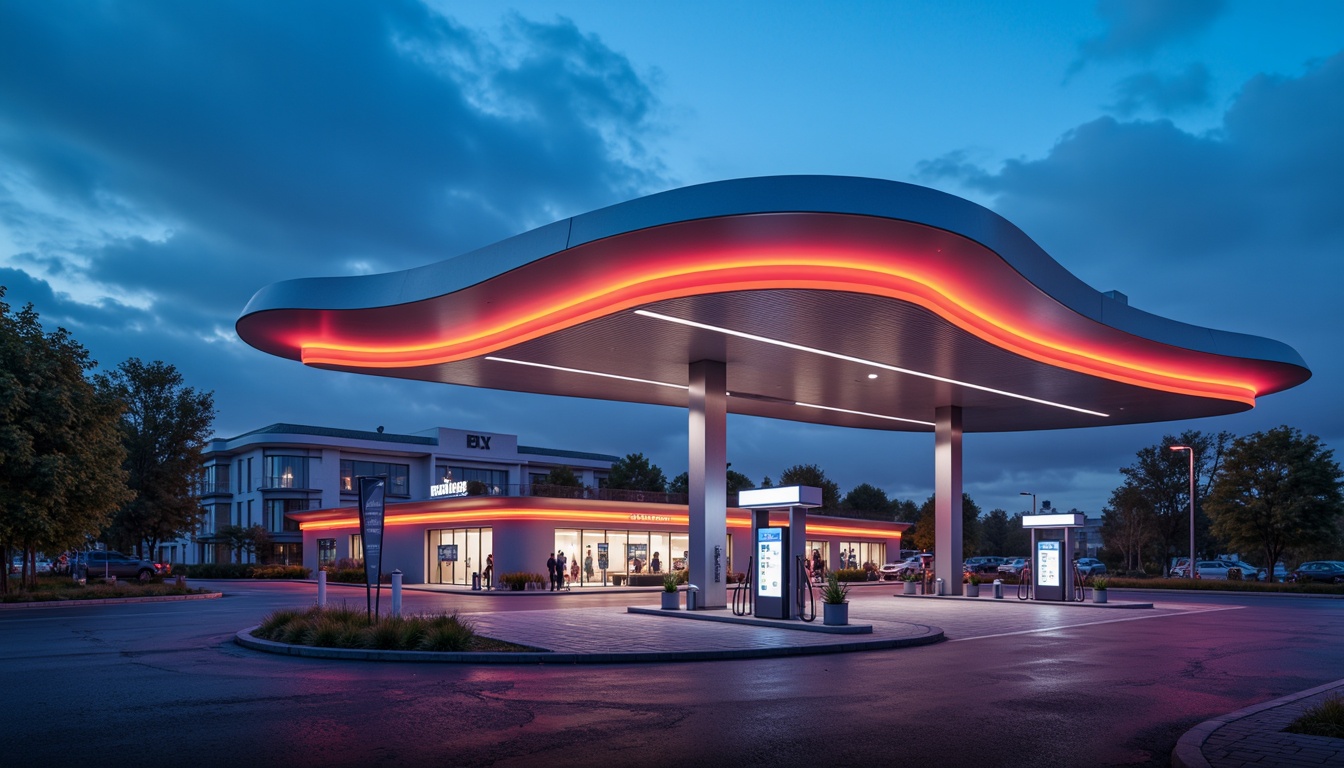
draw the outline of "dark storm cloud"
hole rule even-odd
[[[385,270],[442,258],[550,219],[630,197],[655,179],[628,160],[636,140],[615,147],[613,138],[640,136],[655,100],[626,60],[565,21],[541,24],[514,19],[507,25],[509,41],[499,44],[410,2],[286,3],[215,3],[91,4],[76,14],[53,14],[41,3],[10,3],[0,9],[0,153],[46,194],[87,210],[129,205],[142,215],[187,227],[206,239],[231,241],[225,255],[236,267],[255,268],[256,288],[275,276],[346,272],[353,261]],[[104,265],[100,279],[115,280],[114,267]]]
[[[1143,72],[1123,79],[1116,86],[1117,100],[1111,109],[1121,116],[1128,117],[1146,109],[1162,115],[1171,115],[1193,108],[1207,105],[1210,100],[1210,74],[1205,66],[1193,63],[1184,72],[1168,78],[1156,72]]]
[[[1066,433],[975,438],[994,449],[988,464],[1002,466],[1010,478],[1020,455],[1050,466],[1110,472],[1132,460],[1134,450],[1189,428],[1245,434],[1289,422],[1337,447],[1344,443],[1344,411],[1321,407],[1344,376],[1344,362],[1337,336],[1344,314],[1337,297],[1344,240],[1344,202],[1337,190],[1344,163],[1344,57],[1344,52],[1313,64],[1297,77],[1261,75],[1247,82],[1227,111],[1221,129],[1204,134],[1187,133],[1168,121],[1120,121],[1105,117],[1069,131],[1043,159],[1009,161],[996,173],[977,168],[955,153],[921,170],[995,196],[994,208],[1032,237],[1063,266],[1099,290],[1119,289],[1137,308],[1199,325],[1269,337],[1296,347],[1313,371],[1315,378],[1295,390],[1263,398],[1254,411],[1221,419]],[[1085,439],[1090,464],[1049,450]]]
[[[1152,53],[1167,43],[1189,37],[1209,26],[1223,10],[1225,3],[1221,0],[1099,0],[1096,5],[1098,15],[1108,26],[1103,34],[1080,43],[1080,59],[1074,66],[1080,68],[1086,61],[1122,58],[1142,58]]]

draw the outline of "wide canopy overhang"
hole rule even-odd
[[[966,432],[1068,428],[1204,417],[1248,410],[1259,397],[1303,383],[1311,374],[1293,348],[1268,339],[1198,327],[1147,314],[1081,283],[1007,220],[976,204],[926,188],[889,181],[834,177],[769,177],[712,183],[661,193],[567,219],[446,261],[389,274],[293,280],[268,286],[254,296],[236,325],[241,339],[264,351],[322,368],[507,390],[687,407],[688,364],[702,359],[726,362],[729,412],[869,429],[932,431],[935,407],[961,407]]]

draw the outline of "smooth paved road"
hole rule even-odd
[[[777,766],[1050,766],[1165,765],[1180,734],[1209,717],[1344,677],[1344,600],[1112,591],[1112,599],[1155,601],[1163,611],[1087,611],[1088,620],[1068,626],[1042,619],[1032,606],[892,598],[888,588],[855,590],[851,620],[895,602],[908,620],[943,627],[950,641],[927,647],[811,657],[639,665],[470,666],[329,661],[278,657],[234,646],[232,635],[278,607],[312,604],[311,583],[221,583],[225,598],[191,602],[0,610],[0,765],[375,766]],[[597,594],[497,597],[407,592],[408,612],[458,608],[468,612],[650,604],[657,595]],[[362,606],[363,590],[339,593]]]

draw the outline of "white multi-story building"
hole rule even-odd
[[[159,558],[188,564],[232,561],[241,557],[219,533],[230,526],[264,526],[272,540],[259,552],[240,554],[244,560],[272,563],[303,563],[302,538],[298,523],[285,516],[291,512],[357,505],[356,476],[387,475],[388,502],[429,499],[431,486],[450,480],[471,482],[474,494],[527,495],[530,485],[541,482],[555,467],[569,467],[585,487],[602,487],[617,456],[519,445],[516,435],[442,428],[407,435],[288,424],[273,424],[232,438],[212,440],[203,453],[205,473],[199,496],[206,517],[192,538],[160,545]]]

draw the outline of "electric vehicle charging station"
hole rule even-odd
[[[807,510],[822,505],[822,492],[820,488],[799,486],[743,490],[739,493],[738,507],[752,510],[753,541],[755,563],[752,575],[756,616],[763,618],[792,619],[800,617],[800,609],[793,590],[802,586],[796,583],[795,565],[805,556]],[[788,527],[772,526],[770,520],[770,510],[788,510]]]
[[[1033,560],[1031,566],[1032,590],[1034,599],[1041,601],[1068,601],[1074,593],[1073,572],[1071,554],[1074,546],[1073,531],[1085,525],[1085,514],[1059,514],[1027,515],[1023,517],[1023,527],[1031,530]]]

